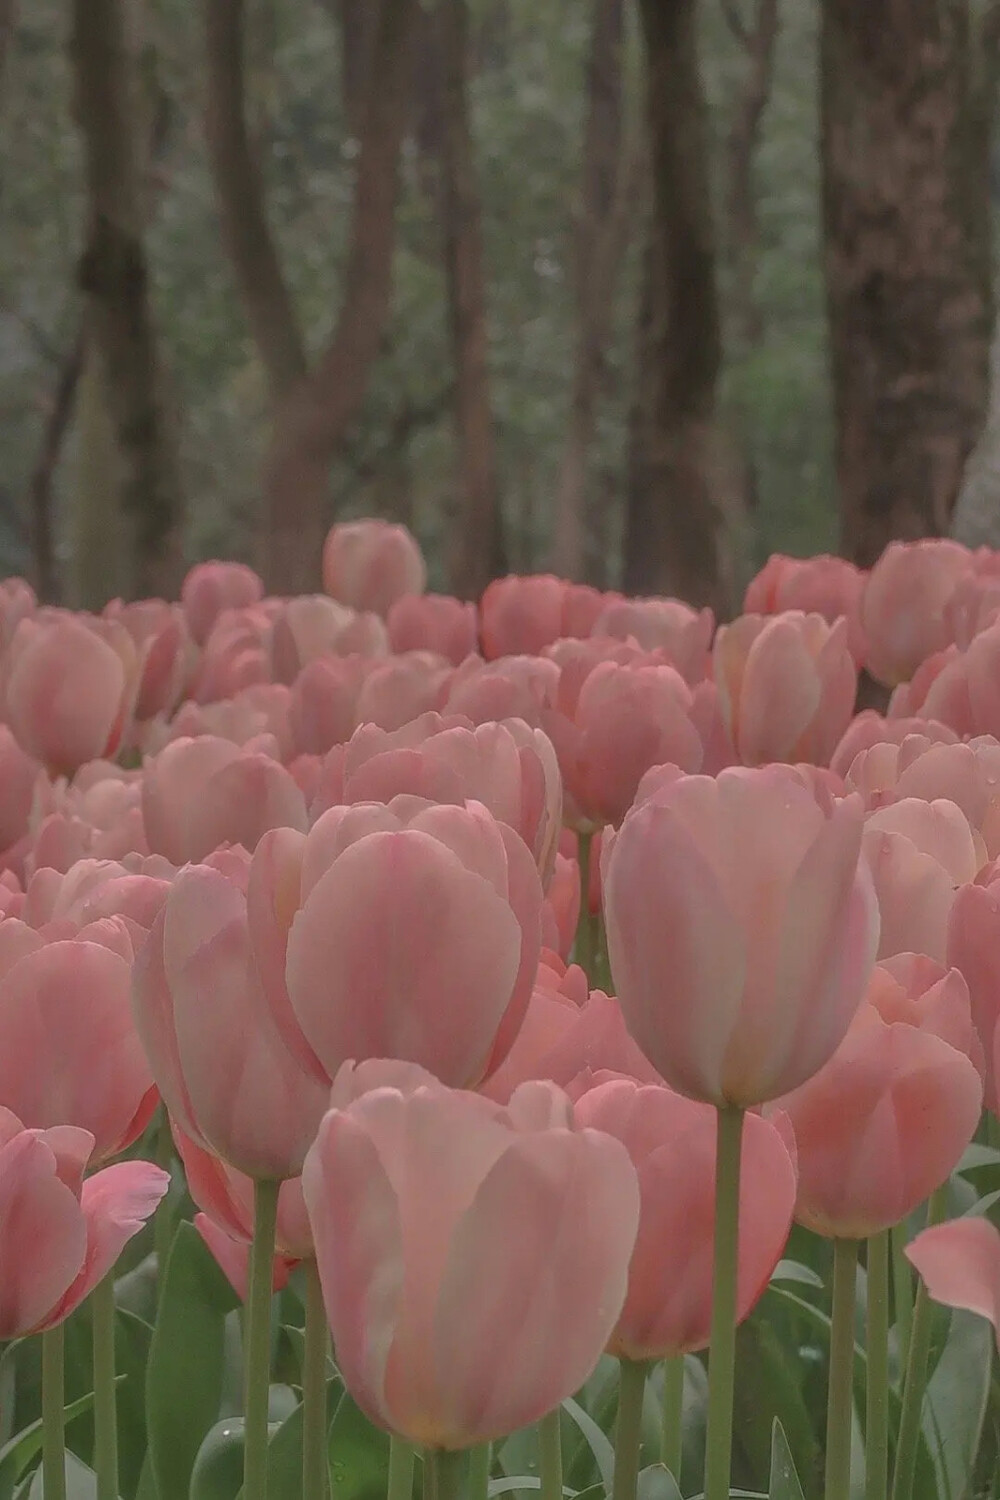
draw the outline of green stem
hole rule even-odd
[[[66,1500],[64,1413],[64,1324],[61,1323],[41,1334],[42,1356],[42,1469],[45,1500]]]
[[[563,1473],[560,1416],[560,1407],[539,1420],[538,1427],[540,1486],[540,1500],[563,1500]]]
[[[488,1442],[476,1446],[470,1451],[469,1458],[468,1489],[468,1500],[487,1500],[492,1458],[492,1445]]]
[[[709,1381],[704,1500],[729,1500],[735,1367],[735,1332],[736,1320],[741,1146],[744,1111],[729,1105],[717,1111],[717,1140],[712,1310],[709,1361]]]
[[[175,1224],[174,1217],[174,1206],[168,1195],[158,1204],[154,1218],[154,1246],[157,1268],[157,1300],[164,1285],[166,1265],[172,1241]],[[173,1140],[165,1106],[161,1106],[157,1131],[155,1155],[156,1163],[169,1173],[173,1162]]]
[[[596,942],[597,936],[596,923],[589,910],[589,894],[591,854],[593,833],[587,832],[578,834],[578,860],[581,886],[580,907],[574,950],[574,960],[586,973],[590,987],[595,987]]]
[[[118,1450],[115,1372],[115,1314],[114,1277],[111,1271],[95,1288],[90,1297],[93,1330],[94,1426],[97,1500],[118,1500]]]
[[[932,1308],[925,1284],[921,1281],[914,1304],[894,1470],[892,1500],[911,1500],[917,1460],[931,1333]],[[935,1191],[929,1200],[927,1222],[928,1226],[941,1222],[946,1212],[948,1187],[946,1183]]]
[[[326,1500],[328,1489],[327,1425],[326,1418],[326,1373],[329,1333],[316,1259],[310,1258],[304,1264],[306,1291],[305,1316],[305,1343],[303,1373],[303,1500]]]
[[[664,1359],[661,1444],[660,1458],[663,1465],[674,1477],[679,1485],[683,1450],[683,1412],[685,1377],[685,1358],[682,1354]]]
[[[825,1500],[850,1500],[850,1485],[855,1327],[856,1278],[858,1243],[855,1239],[836,1239],[834,1243],[833,1296],[827,1417]]]
[[[267,1500],[267,1474],[268,1420],[271,1346],[270,1335],[273,1267],[279,1181],[257,1180],[254,1187],[254,1233],[250,1261],[250,1277],[246,1316],[246,1372],[244,1477],[243,1500]]]
[[[468,1454],[466,1450],[456,1452],[440,1449],[427,1449],[424,1456],[425,1494],[428,1500],[464,1500],[468,1462]]]
[[[888,1357],[889,1313],[889,1232],[884,1231],[869,1238],[867,1244],[867,1366],[866,1391],[866,1500],[885,1500],[888,1478],[888,1400],[889,1380]]]
[[[393,1434],[390,1439],[387,1500],[412,1500],[415,1454],[413,1446],[397,1435]],[[425,1479],[429,1477],[429,1453],[425,1458]]]
[[[621,1359],[619,1366],[619,1396],[615,1435],[615,1463],[612,1500],[635,1500],[639,1475],[643,1402],[648,1366],[645,1362]]]
[[[1000,1121],[992,1111],[986,1111],[986,1144],[995,1150],[1000,1149]]]
[[[911,1267],[905,1255],[905,1247],[907,1243],[907,1223],[903,1219],[889,1231],[891,1250],[894,1307],[900,1360],[904,1368],[907,1363],[913,1312],[913,1283]]]

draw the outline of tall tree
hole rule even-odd
[[[455,367],[453,404],[458,456],[458,503],[449,568],[452,590],[461,597],[477,598],[493,576],[503,571],[503,544],[496,460],[496,439],[490,394],[485,269],[481,205],[469,115],[468,84],[470,67],[469,20],[466,0],[439,0],[435,14],[441,71],[441,202],[449,312]]]
[[[754,0],[750,21],[744,19],[736,0],[724,0],[726,19],[745,52],[746,69],[728,138],[728,251],[733,274],[733,300],[737,337],[748,346],[758,345],[763,335],[763,325],[754,286],[760,237],[753,167],[765,111],[771,90],[779,16],[778,0]]]
[[[140,595],[173,593],[180,584],[182,507],[178,455],[164,392],[149,294],[149,277],[143,241],[145,139],[123,0],[73,0],[71,46],[76,95],[76,111],[83,144],[88,211],[85,245],[79,266],[79,280],[86,297],[85,336],[99,361],[117,449],[117,513],[129,530],[132,554],[132,591]]]
[[[861,564],[871,564],[890,540],[947,534],[968,458],[982,430],[986,410],[992,302],[987,148],[973,67],[979,38],[968,0],[822,0],[821,95],[825,268],[836,425],[836,451],[844,551]]]
[[[649,242],[645,258],[639,321],[638,393],[632,423],[632,443],[624,554],[624,587],[636,593],[675,592],[695,603],[726,607],[730,591],[725,532],[727,471],[716,415],[716,390],[722,355],[715,249],[710,200],[705,109],[699,69],[696,0],[640,0],[648,68],[648,112],[654,188]]]

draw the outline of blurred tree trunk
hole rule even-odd
[[[277,403],[306,372],[306,358],[302,337],[267,219],[261,180],[248,134],[244,85],[245,63],[245,9],[243,0],[204,0],[207,80],[204,130],[220,214],[222,234],[257,350],[265,367],[273,399]]]
[[[60,363],[49,410],[44,424],[41,443],[28,483],[28,518],[34,568],[33,582],[39,599],[48,603],[60,603],[62,590],[56,556],[53,520],[53,484],[66,436],[73,418],[84,361],[84,339],[79,333],[70,350]]]
[[[363,403],[390,311],[400,155],[410,93],[412,34],[420,8],[419,0],[388,0],[381,6],[371,65],[371,85],[360,141],[351,230],[340,311],[330,342],[310,372],[292,386],[279,408],[265,465],[261,565],[272,590],[279,593],[298,592],[316,587],[323,536],[327,523],[327,494],[329,469]]]
[[[699,71],[695,0],[641,0],[648,61],[648,109],[653,169],[654,203],[639,315],[638,395],[632,419],[629,488],[624,551],[624,586],[634,593],[678,593],[695,604],[726,608],[729,593],[724,522],[726,476],[716,417],[716,389],[722,354],[715,253],[709,188],[705,107]]]
[[[973,79],[973,31],[968,0],[822,0],[821,91],[824,235],[843,548],[859,564],[870,565],[891,539],[948,534],[966,462],[980,434],[986,412],[992,304],[986,144]]]
[[[454,412],[458,457],[458,505],[449,564],[450,586],[459,597],[477,599],[491,578],[503,572],[503,543],[496,461],[496,439],[490,393],[484,252],[481,205],[475,165],[468,104],[469,52],[469,21],[466,0],[439,0],[435,13],[441,72],[441,204],[449,314],[455,366]]]
[[[770,96],[778,25],[778,0],[755,0],[752,24],[746,25],[734,3],[727,6],[727,18],[746,55],[746,73],[728,140],[729,253],[733,276],[733,299],[737,340],[750,349],[758,346],[763,338],[762,317],[754,288],[760,237],[753,169],[764,113]]]
[[[594,433],[597,403],[605,377],[605,350],[612,322],[614,286],[637,208],[642,178],[642,131],[623,153],[623,82],[622,69],[624,0],[595,0],[586,78],[586,116],[583,139],[581,196],[577,217],[574,267],[577,319],[577,344],[568,426],[556,492],[552,563],[557,573],[569,578],[582,578],[589,554],[588,459]]]
[[[7,59],[14,33],[17,17],[17,0],[0,0],[0,88],[2,85]]]
[[[383,0],[330,0],[329,9],[335,12],[339,23],[342,57],[342,94],[349,131],[354,138],[360,138],[363,127],[374,63],[376,38]],[[392,4],[394,0],[384,0],[385,4]]]
[[[122,0],[72,0],[71,54],[75,77],[75,106],[82,137],[88,209],[86,240],[79,267],[80,284],[86,296],[85,337],[99,354],[120,462],[116,510],[132,535],[131,593],[175,595],[182,568],[182,498],[175,438],[165,404],[149,296],[148,272],[143,243],[144,183],[138,160],[144,136]]]

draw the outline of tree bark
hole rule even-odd
[[[632,423],[632,452],[624,553],[624,587],[635,593],[678,593],[694,604],[726,609],[729,591],[724,531],[725,473],[716,418],[716,389],[722,354],[715,254],[709,188],[705,107],[699,72],[695,0],[641,0],[648,64],[648,112],[653,167],[654,203],[639,320],[639,393]]]
[[[292,387],[279,410],[265,466],[261,565],[272,589],[279,593],[306,592],[317,585],[323,534],[328,520],[326,503],[329,469],[353,421],[360,411],[390,311],[399,161],[409,97],[411,36],[420,9],[419,0],[388,0],[381,6],[371,74],[372,81],[360,146],[351,231],[340,312],[330,343],[311,372]]]
[[[454,418],[458,458],[458,502],[449,567],[451,589],[459,597],[477,599],[491,579],[503,571],[503,543],[496,464],[496,439],[490,392],[482,216],[468,106],[469,46],[467,0],[439,0],[435,15],[442,81],[441,140],[442,193],[441,200],[449,317],[455,369]]]
[[[306,372],[306,359],[302,337],[267,219],[259,170],[249,139],[244,85],[245,65],[245,0],[204,0],[207,79],[205,133],[219,210],[223,238],[255,343],[266,370],[273,398],[277,402]]]
[[[980,434],[986,414],[991,313],[990,255],[983,133],[974,102],[969,0],[822,0],[821,99],[825,267],[844,551],[861,565],[871,565],[890,540],[947,534],[967,460]]]
[[[76,111],[83,142],[88,209],[86,242],[79,266],[79,281],[86,295],[85,338],[93,340],[105,370],[107,395],[121,459],[120,510],[134,538],[133,591],[140,595],[173,594],[179,585],[182,566],[180,476],[174,438],[163,401],[143,242],[143,175],[139,166],[139,134],[134,83],[121,0],[72,0],[71,54],[75,73]]]
[[[7,60],[14,34],[17,18],[17,0],[0,0],[0,89],[2,87]],[[0,94],[0,103],[2,103],[2,94]]]
[[[758,346],[763,336],[761,313],[754,291],[759,238],[757,200],[753,178],[753,162],[758,147],[763,116],[771,93],[775,47],[778,31],[778,0],[756,0],[752,25],[738,27],[738,33],[746,54],[747,72],[728,139],[729,177],[729,247],[733,278],[733,298],[736,337],[748,347]]]

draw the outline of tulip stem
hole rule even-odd
[[[157,1301],[165,1283],[166,1264],[171,1246],[174,1223],[174,1206],[165,1196],[156,1208],[154,1220],[154,1246],[157,1268]],[[161,1104],[156,1133],[155,1158],[157,1164],[170,1174],[173,1160],[173,1141],[169,1120],[165,1106]]]
[[[309,1258],[303,1263],[306,1291],[305,1314],[305,1342],[303,1372],[303,1500],[325,1500],[328,1492],[328,1467],[326,1405],[327,1361],[329,1332],[316,1258]]]
[[[683,1449],[683,1413],[685,1378],[685,1356],[681,1354],[664,1359],[663,1375],[664,1379],[662,1404],[661,1463],[672,1474],[679,1484]]]
[[[243,1500],[267,1500],[267,1463],[270,1372],[270,1337],[273,1269],[279,1181],[257,1180],[254,1186],[254,1230],[250,1261],[250,1276],[246,1315],[245,1451]]]
[[[597,931],[597,919],[591,914],[589,904],[590,868],[593,833],[585,832],[578,835],[578,858],[581,890],[579,915],[574,950],[574,960],[586,972],[589,988],[596,987]]]
[[[615,1463],[612,1500],[635,1500],[639,1473],[643,1403],[648,1366],[645,1362],[621,1359],[619,1365],[619,1395],[615,1434]]]
[[[560,1415],[560,1407],[541,1418],[538,1424],[538,1432],[540,1468],[540,1500],[563,1500],[563,1472]]]
[[[42,1473],[45,1500],[66,1500],[64,1412],[64,1325],[60,1323],[41,1335],[42,1357]]]
[[[830,1347],[824,1500],[850,1500],[850,1486],[855,1330],[856,1278],[858,1252],[858,1240],[837,1238],[834,1243],[832,1317]]]
[[[387,1492],[387,1500],[412,1500],[415,1454],[413,1446],[404,1439],[394,1434],[390,1438]],[[425,1479],[430,1480],[430,1453],[425,1456]]]
[[[97,1500],[118,1500],[118,1447],[115,1368],[115,1305],[113,1272],[109,1272],[94,1289],[90,1296],[93,1335],[93,1350],[95,1463]]]
[[[487,1500],[492,1458],[492,1445],[488,1442],[478,1445],[470,1451],[469,1458],[468,1491],[468,1500]]]
[[[914,1303],[893,1478],[892,1500],[911,1500],[918,1452],[926,1381],[926,1372],[930,1346],[932,1309],[925,1285],[921,1280]],[[947,1207],[948,1182],[934,1192],[929,1200],[927,1222],[928,1227],[942,1221]]]
[[[866,1445],[866,1500],[884,1500],[888,1478],[888,1392],[889,1382],[888,1359],[889,1311],[888,1301],[889,1259],[889,1232],[885,1231],[869,1237],[867,1244],[867,1316]]]
[[[913,1310],[913,1285],[911,1268],[905,1254],[907,1239],[907,1223],[903,1219],[889,1231],[890,1236],[894,1306],[900,1359],[904,1367],[907,1363]]]
[[[440,1449],[427,1449],[425,1453],[425,1479],[424,1494],[427,1500],[465,1500],[468,1463],[467,1451],[451,1451]]]
[[[729,1500],[732,1442],[732,1423],[735,1376],[735,1331],[736,1323],[741,1149],[744,1111],[736,1106],[718,1108],[715,1201],[715,1228],[713,1270],[713,1293],[709,1361],[709,1381],[704,1500]]]

